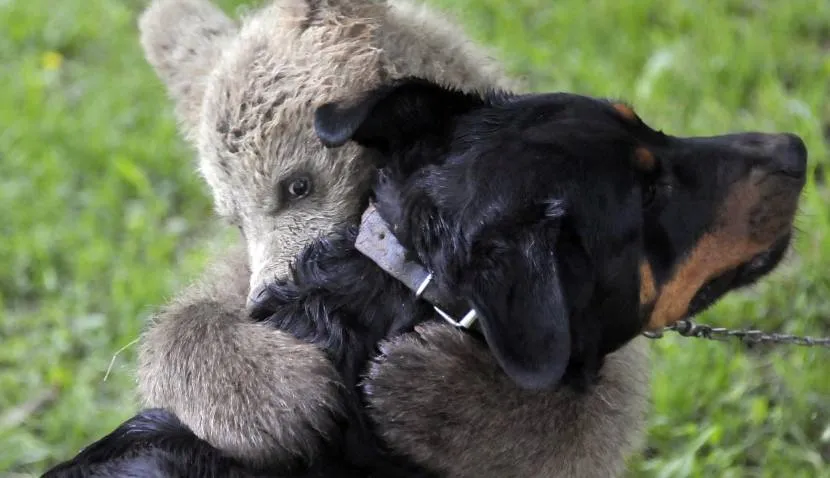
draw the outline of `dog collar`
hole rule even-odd
[[[407,259],[406,249],[402,246],[374,206],[370,205],[363,214],[359,231],[355,244],[357,250],[377,264],[380,268],[412,290],[417,298],[422,298],[431,304],[439,315],[453,326],[468,330],[476,324],[477,315],[476,311],[465,306],[460,306],[457,300],[446,298],[440,292],[432,273],[419,263]],[[453,315],[460,310],[463,314]],[[459,321],[453,318],[462,317]]]

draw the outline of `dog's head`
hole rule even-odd
[[[457,92],[413,77],[375,89],[356,102],[327,104],[316,111],[315,128],[323,143],[332,147],[352,141],[377,151],[382,175],[376,190],[378,208],[404,245],[412,249],[443,285],[467,300],[479,313],[487,342],[505,371],[522,387],[541,388],[557,384],[566,372],[596,373],[605,356],[647,329],[658,328],[699,313],[732,289],[754,282],[777,266],[790,242],[793,220],[806,173],[806,148],[795,135],[750,133],[708,137],[674,137],[650,128],[629,106],[603,99],[563,93],[515,95],[494,93],[479,96]]]

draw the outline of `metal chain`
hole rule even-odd
[[[767,333],[759,330],[745,329],[731,329],[723,327],[714,327],[703,324],[698,324],[690,320],[681,320],[658,331],[642,333],[647,337],[653,339],[663,338],[665,330],[671,330],[682,336],[724,341],[734,337],[740,339],[743,343],[752,344],[768,343],[779,344],[786,344],[804,346],[830,347],[830,337],[821,337],[799,336],[775,333]]]

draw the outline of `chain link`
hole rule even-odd
[[[744,343],[751,344],[769,343],[778,344],[785,344],[815,347],[830,347],[830,337],[821,337],[799,336],[775,333],[767,333],[759,330],[745,329],[731,329],[723,327],[714,327],[703,324],[698,324],[690,320],[681,320],[658,331],[643,332],[645,336],[652,339],[663,338],[665,330],[673,331],[684,337],[704,338],[712,340],[725,341],[731,338],[737,338]]]

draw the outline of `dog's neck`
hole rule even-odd
[[[415,293],[415,298],[422,298],[431,304],[439,315],[452,325],[465,329],[469,329],[477,325],[476,311],[457,299],[441,293],[434,280],[432,273],[422,265],[407,258],[406,249],[402,246],[374,206],[370,205],[363,214],[359,232],[355,244],[356,249],[372,261],[388,274],[393,277]]]

